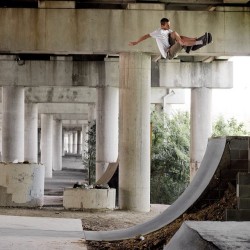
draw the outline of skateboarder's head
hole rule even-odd
[[[168,30],[170,27],[170,23],[169,19],[165,18],[162,18],[160,22],[161,24],[161,28],[165,30]]]

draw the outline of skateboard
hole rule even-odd
[[[202,40],[203,42],[203,44],[201,45],[196,45],[192,46],[191,50],[194,51],[199,49],[207,45],[208,43],[209,45],[212,41],[212,37],[211,33],[206,32],[205,34],[197,39],[197,41]]]

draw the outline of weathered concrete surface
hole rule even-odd
[[[218,12],[214,11],[175,11],[143,10],[124,10],[102,9],[28,9],[0,8],[0,21],[1,25],[0,38],[0,51],[3,53],[15,52],[70,54],[88,54],[97,53],[102,54],[137,51],[155,53],[159,53],[155,42],[147,41],[135,47],[129,47],[128,42],[137,38],[143,34],[150,32],[159,26],[159,20],[166,15],[172,22],[172,29],[176,30],[181,34],[195,37],[203,34],[207,31],[213,33],[214,43],[195,52],[196,55],[250,55],[250,34],[249,30],[250,16],[250,11],[222,11]],[[240,41],[237,35],[240,34]]]
[[[3,88],[3,98],[2,102],[3,106],[2,129],[2,160],[6,162],[13,162],[15,159],[19,162],[23,162],[24,158],[24,118],[25,114],[24,99],[24,87],[17,87],[7,86]]]
[[[73,114],[79,114],[88,113],[88,105],[84,103],[44,103],[39,103],[38,106],[38,113],[42,113],[47,114],[45,113],[58,114],[63,113],[68,114],[66,113]]]
[[[47,87],[43,86],[45,87],[41,87],[27,88],[25,90],[25,101],[27,102],[44,103],[65,103],[63,102],[70,103],[91,103],[95,102],[96,98],[96,89],[94,88],[82,87],[76,88],[78,87]]]
[[[115,209],[116,191],[115,189],[93,189],[71,188],[67,188],[64,190],[63,199],[63,205],[65,209]]]
[[[84,101],[88,95],[89,97],[88,101],[95,100],[95,90],[93,87],[103,86],[110,87],[119,87],[119,63],[115,60],[105,60],[105,70],[104,67],[104,62],[74,62],[66,59],[61,61],[25,61],[24,65],[20,66],[13,60],[0,60],[0,86],[8,86],[12,85],[19,86],[26,86],[26,101],[29,101],[44,102],[43,98],[47,98],[47,102],[51,101],[58,102],[71,102],[69,101],[80,102],[83,97]],[[196,62],[188,63],[177,61],[159,60],[159,85],[163,87],[174,88],[206,87],[215,88],[231,88],[233,84],[233,63],[225,61],[215,61],[211,63],[204,63]],[[41,101],[39,101],[37,93],[41,94]]]
[[[206,249],[215,250],[219,249],[224,250],[247,249],[250,249],[249,234],[250,236],[250,222],[213,222],[205,221],[201,222],[193,221],[188,221],[183,223],[181,227],[166,246],[165,245],[164,250],[175,250],[177,249],[194,250]]]
[[[82,229],[82,224],[80,219],[49,218],[33,217],[9,216],[0,216],[0,249],[11,250],[17,249],[20,250],[35,249],[40,250],[49,249],[72,250],[87,250],[87,246],[84,242],[84,237]]]
[[[150,83],[151,61],[150,56],[143,53],[122,53],[120,56],[120,81],[119,104],[119,207],[122,209],[127,209],[137,211],[146,212],[150,211]]]
[[[225,61],[215,61],[211,63],[201,63],[199,62],[195,63],[173,62],[175,61],[160,60],[159,65],[159,82],[160,86],[164,86],[170,88],[193,88],[198,87],[217,88],[221,89],[233,87],[233,63]]]
[[[0,56],[0,86],[9,85],[34,86],[97,86],[103,84],[105,72],[104,69],[104,62],[100,61],[72,61],[70,57],[63,57],[59,60],[41,61],[31,61],[27,60],[23,61],[17,61],[15,56]],[[113,85],[117,86],[119,82],[119,75],[109,73],[109,85]],[[118,67],[118,63],[114,62],[109,64],[112,68],[113,72],[118,73],[118,69],[114,68],[113,64],[117,63],[116,67]]]
[[[25,129],[24,127],[25,132],[24,137],[25,135],[24,146],[24,160],[29,162],[32,163],[37,163],[38,157],[38,110],[38,106],[37,104],[29,103],[25,104]]]
[[[0,194],[0,206],[31,207],[38,207],[43,205],[44,185],[44,177],[45,169],[42,164],[28,164],[0,163]]]
[[[53,114],[53,118],[55,119],[62,120],[86,120],[87,122],[88,118],[88,114],[87,113],[79,114],[73,114],[75,113],[71,114],[67,113],[66,114],[62,113],[60,114]]]

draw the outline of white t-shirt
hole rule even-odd
[[[167,57],[167,50],[170,46],[169,41],[169,34],[173,31],[171,30],[164,30],[160,28],[158,28],[158,29],[154,31],[149,34],[151,37],[155,38],[159,49],[162,56],[165,58]]]

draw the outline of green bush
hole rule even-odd
[[[162,112],[153,111],[151,116],[152,132],[151,166],[151,203],[157,203],[170,204],[177,199],[187,186],[189,182],[189,157],[190,135],[190,120],[188,112],[178,112],[170,118]]]

